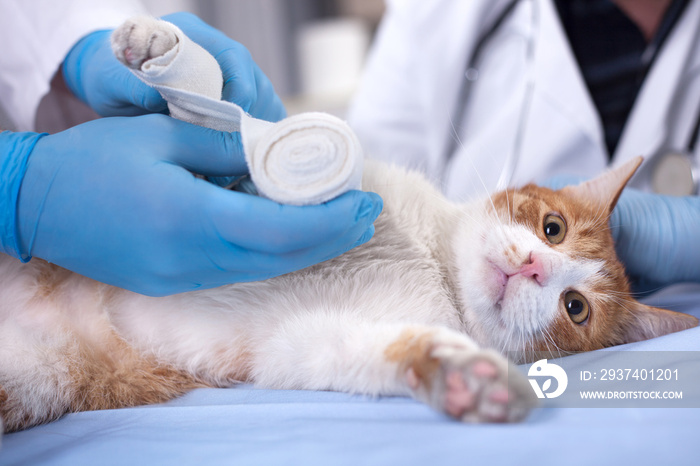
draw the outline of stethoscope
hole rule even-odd
[[[696,145],[700,130],[700,113],[699,111],[684,148],[663,148],[654,158],[655,162],[651,171],[651,186],[654,191],[660,194],[680,196],[694,195],[698,193],[698,183],[700,179],[697,162],[694,156]],[[681,16],[689,1],[680,1],[676,0],[669,5],[671,19],[665,31],[660,31],[659,37],[651,43],[642,58],[645,62],[648,71],[666,39]]]
[[[692,131],[684,149],[679,150],[667,149],[657,156],[657,161],[652,168],[651,181],[652,188],[656,193],[677,196],[685,196],[698,194],[698,183],[700,179],[700,171],[694,155],[696,145],[700,130],[700,112],[699,112]]]
[[[653,158],[657,160],[652,169],[651,180],[653,189],[656,193],[675,195],[686,195],[697,194],[700,171],[694,157],[695,146],[700,132],[700,111],[684,149],[667,149]],[[467,62],[458,99],[451,117],[452,125],[446,146],[446,159],[450,158],[457,148],[458,139],[454,133],[462,126],[467,104],[474,86],[480,77],[479,63],[484,49],[502,25],[512,14],[520,0],[511,0],[486,30],[480,34]],[[508,187],[514,176],[521,153],[525,128],[534,90],[534,81],[532,77],[532,68],[535,47],[534,34],[532,33],[526,52],[528,66],[526,87],[517,126],[512,150],[507,155],[495,189],[502,190]],[[654,40],[643,54],[644,72],[642,80],[655,61],[668,34],[680,17],[687,2],[673,2],[671,6],[673,18],[665,34],[657,34],[658,38]],[[537,7],[537,0],[530,0],[532,5],[533,32],[539,20],[539,13]]]

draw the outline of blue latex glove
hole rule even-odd
[[[158,92],[138,79],[115,57],[110,44],[111,30],[94,32],[84,37],[71,49],[63,63],[62,71],[65,82],[71,91],[101,116],[128,116],[149,113],[167,113],[167,104]],[[221,68],[224,80],[222,99],[236,103],[254,117],[270,121],[278,121],[286,116],[286,111],[269,80],[253,61],[247,49],[221,32],[205,23],[194,15],[187,13],[176,13],[162,18],[177,26],[187,35],[215,57]],[[210,181],[222,186],[228,186],[236,177],[211,177]],[[242,143],[238,142],[232,147],[234,157],[243,157]]]
[[[76,43],[66,57],[61,68],[64,81],[71,92],[101,116],[132,116],[150,113],[167,113],[167,104],[158,92],[141,81],[116,59],[112,51],[110,42],[111,30],[91,32]]]
[[[217,61],[223,73],[224,85],[221,99],[235,103],[252,116],[256,118],[274,122],[281,120],[286,116],[286,111],[280,99],[274,91],[272,84],[253,60],[249,52],[244,46],[230,38],[220,31],[210,26],[194,15],[189,13],[175,13],[161,18],[178,26],[188,37],[208,51]]]
[[[245,172],[244,160],[231,158],[231,146],[239,143],[234,134],[221,133],[156,114],[129,118],[106,118],[86,123],[54,135],[0,132],[0,225],[0,245],[4,252],[27,259],[31,254],[95,279],[149,295],[162,295],[236,282],[258,280],[289,272],[334,257],[370,239],[374,230],[372,223],[382,208],[381,199],[374,194],[354,191],[319,206],[296,207],[281,205],[268,200],[222,189],[195,177],[189,171],[210,175],[230,175]]]
[[[700,196],[677,197],[646,193],[628,187],[623,192],[611,216],[610,224],[615,242],[617,254],[625,265],[630,276],[637,281],[637,288],[649,290],[674,283],[683,282],[700,282]]]
[[[115,58],[110,43],[111,31],[98,31],[89,34],[76,43],[64,60],[62,71],[65,82],[71,91],[101,116],[126,116],[168,111],[166,104],[158,92],[143,83]],[[176,13],[162,18],[179,27],[187,35],[214,56],[221,67],[224,79],[222,98],[237,104],[254,117],[270,121],[278,121],[286,116],[286,112],[270,81],[253,61],[249,52],[241,45],[190,13]]]

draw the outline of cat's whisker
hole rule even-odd
[[[521,357],[524,358],[530,359],[532,357],[528,355],[528,344],[529,342],[532,347],[532,343],[531,340],[527,339],[523,330],[521,328],[520,331],[520,337],[519,337],[522,342],[520,345],[522,347],[521,354],[522,352]]]
[[[607,293],[616,296],[627,299],[632,298],[636,299],[643,296],[647,295],[649,292],[653,292],[657,291],[661,289],[661,287],[657,287],[655,288],[640,292],[636,292],[631,290],[627,292],[618,291],[612,290],[607,291]]]
[[[527,357],[527,348],[529,341],[526,337],[524,330],[521,326],[515,325],[514,323],[509,326],[507,335],[509,346],[509,350],[512,354],[512,359],[519,361],[524,361]]]
[[[535,345],[536,340],[534,334],[533,334],[529,340],[530,344],[530,353],[531,357],[535,356],[537,352]],[[541,331],[539,328],[538,331],[539,335],[537,336],[541,335]]]
[[[503,191],[505,192],[506,200],[506,206],[508,218],[508,224],[512,226],[512,213],[510,203],[510,199],[508,191],[508,187]]]
[[[527,348],[530,341],[527,337],[526,333],[521,326],[518,330],[518,350],[521,357],[525,356],[528,350]]]
[[[523,358],[527,361],[532,361],[536,359],[536,353],[535,344],[534,340],[530,339],[524,343]]]
[[[485,193],[489,200],[493,209],[495,215],[497,216],[498,212],[495,205],[493,201],[492,195],[482,178],[478,169],[474,163],[471,157],[466,158],[470,163],[480,183],[483,188]],[[454,125],[454,122],[451,115],[449,119],[451,130],[451,135],[460,147],[464,150],[464,145],[462,142],[458,132]]]
[[[609,214],[606,206],[600,205],[597,210],[594,217],[593,222],[596,225],[598,225],[598,228],[604,228],[608,223],[609,218]]]
[[[558,357],[560,358],[564,355],[568,354],[569,352],[562,350],[556,343],[553,337],[547,328],[543,328],[544,335],[545,337],[545,341],[548,341],[552,343],[552,345],[556,348]],[[552,352],[551,351],[549,347],[549,343],[547,342],[547,348],[548,352]]]
[[[509,337],[500,342],[502,343],[500,345],[500,351],[498,351],[502,354],[507,354],[510,348],[509,346],[510,340],[510,338]]]

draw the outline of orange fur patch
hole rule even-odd
[[[438,360],[430,355],[433,344],[433,334],[430,332],[418,332],[411,330],[405,330],[398,338],[386,348],[384,355],[388,361],[398,363],[401,372],[405,372],[409,369],[412,369],[416,377],[428,388],[430,388],[430,381],[441,365]]]
[[[99,349],[91,345],[80,345],[71,356],[70,374],[72,381],[72,395],[69,411],[77,411],[111,409],[163,402],[179,396],[192,389],[208,386],[189,374],[140,355],[114,333]]]
[[[61,287],[73,274],[71,271],[62,268],[54,264],[49,263],[40,259],[35,259],[37,268],[36,281],[37,289],[35,297],[39,299],[51,298],[57,295]]]
[[[9,408],[8,403],[8,395],[4,388],[0,385],[0,421],[3,421],[8,415]],[[3,427],[3,424],[6,424],[7,420],[2,423],[0,423],[0,427]],[[4,431],[0,430],[0,434]]]

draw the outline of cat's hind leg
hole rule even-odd
[[[58,329],[42,332],[27,332],[16,326],[7,324],[0,327],[0,416],[3,420],[5,432],[20,430],[57,419],[66,413],[90,410],[111,409],[166,401],[195,388],[207,386],[192,375],[141,355],[114,334],[106,333],[105,337],[94,343],[83,342],[76,334]]]
[[[52,335],[33,333],[24,331],[18,326],[5,323],[0,328],[0,416],[3,420],[5,433],[19,430],[56,419],[66,412],[70,404],[70,392],[66,389],[70,384],[70,370],[71,360],[61,351],[69,346],[67,334],[55,331]]]

